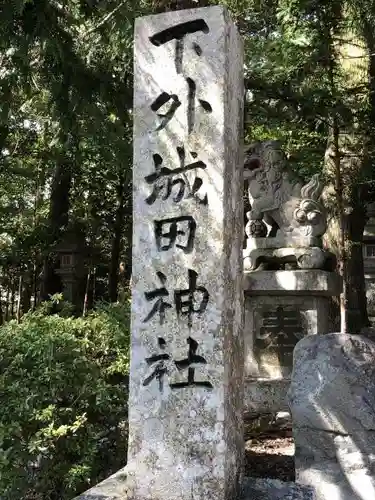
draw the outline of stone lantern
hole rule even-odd
[[[77,237],[72,235],[67,235],[64,239],[55,249],[56,254],[57,254],[58,266],[54,271],[60,276],[62,285],[62,291],[64,299],[79,307],[81,301],[80,292],[85,270],[84,259],[85,246],[83,242],[77,241]]]

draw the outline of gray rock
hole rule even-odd
[[[240,500],[315,500],[314,492],[312,488],[291,482],[285,482],[275,479],[246,477],[242,480],[240,495]],[[106,480],[74,499],[75,500],[131,500],[127,494],[126,473],[126,467]]]
[[[293,414],[293,420],[300,426],[306,426],[311,428],[331,431],[345,435],[358,431],[375,430],[375,344],[362,336],[355,335],[329,334],[322,336],[311,336],[303,338],[296,346],[294,352],[294,360],[292,380],[289,391],[289,401]]]
[[[288,411],[287,393],[289,386],[289,380],[282,379],[268,380],[245,379],[244,410],[244,416],[249,417],[254,416],[259,414],[276,413],[279,411]]]
[[[356,335],[328,334],[328,335],[306,337],[297,344],[294,353],[294,365],[292,379],[288,394],[293,423],[293,431],[296,450],[295,455],[296,477],[297,482],[314,486],[318,500],[369,500],[375,497],[375,344],[364,337]]]
[[[313,488],[296,484],[292,482],[284,482],[276,479],[262,478],[252,478],[246,477],[243,482],[243,488],[242,499],[245,500],[315,500],[315,494]]]
[[[372,326],[368,326],[370,327],[363,327],[360,333],[367,338],[368,338],[373,341],[375,340],[375,328]]]
[[[127,473],[126,468],[121,469],[114,474],[108,478],[84,493],[75,498],[74,500],[125,500],[128,498],[127,493]]]

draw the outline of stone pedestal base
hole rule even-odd
[[[280,481],[276,479],[267,479],[244,477],[242,482],[240,494],[237,500],[315,500],[314,490],[308,486],[296,484],[296,483]],[[101,483],[77,497],[73,500],[123,500],[128,499],[126,479],[127,479],[127,471],[125,467],[115,474]]]
[[[304,336],[331,332],[332,328],[329,315],[331,297],[340,294],[341,282],[340,277],[335,273],[318,270],[297,270],[295,271],[258,271],[245,273],[245,363],[246,389],[251,392],[252,397],[258,404],[250,404],[251,412],[262,413],[271,407],[276,411],[283,411],[285,407],[285,396],[292,371],[294,346]],[[248,393],[246,399],[251,399]]]
[[[285,264],[292,265],[292,269],[313,270],[320,270],[333,271],[336,267],[336,255],[323,249],[321,243],[321,238],[317,237],[294,237],[285,235],[276,237],[248,237],[246,248],[243,252],[245,271],[254,271],[258,269],[284,269]]]

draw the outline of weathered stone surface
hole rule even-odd
[[[304,486],[291,482],[284,482],[276,479],[262,478],[254,478],[246,477],[243,484],[243,500],[315,500],[315,494],[312,488]]]
[[[370,340],[375,341],[375,328],[372,326],[368,327],[364,327],[362,328],[360,333],[365,337],[369,338]]]
[[[108,478],[89,490],[75,498],[74,500],[127,500],[127,485],[126,481],[127,477],[127,471],[126,466]]]
[[[244,283],[244,292],[253,295],[278,295],[282,292],[282,295],[299,295],[300,292],[305,292],[315,296],[333,296],[341,294],[341,281],[340,276],[335,273],[318,270],[284,270],[279,271],[267,271],[245,272]]]
[[[242,482],[239,497],[230,499],[233,500],[315,500],[314,492],[312,488],[291,482],[284,482],[274,479],[266,479],[245,477]],[[126,468],[125,468],[93,488],[73,500],[129,500],[129,496],[127,495]]]
[[[286,431],[291,431],[292,427],[291,417],[288,412],[277,412],[273,413],[259,414],[246,419],[245,424],[245,450],[246,448],[247,440],[255,438],[261,434],[265,435],[271,433],[278,433]],[[294,455],[294,447],[291,447],[289,455]]]
[[[293,430],[296,448],[295,462],[297,482],[315,487],[318,500],[369,500],[375,497],[375,344],[364,337],[358,335],[328,334],[328,335],[307,337],[300,341],[295,348],[293,375],[288,395],[293,421]]]
[[[337,275],[321,271],[259,271],[252,273],[245,273],[245,372],[247,377],[258,378],[290,378],[293,364],[293,349],[297,342],[306,335],[322,333],[327,333],[331,330],[329,318],[329,299],[324,295],[333,295],[339,291]]]
[[[328,311],[329,303],[327,298],[306,295],[302,293],[298,296],[292,297],[258,296],[245,298],[245,370],[246,376],[278,379],[276,378],[291,378],[293,362],[293,350],[298,341],[305,336],[329,331]]]
[[[323,205],[320,201],[323,187],[318,175],[314,175],[309,182],[305,185],[288,169],[285,156],[278,141],[266,141],[255,143],[246,149],[244,168],[244,177],[248,183],[248,194],[251,210],[246,215],[249,221],[246,225],[247,247],[244,251],[244,269],[254,271],[259,268],[268,269],[282,269],[285,264],[302,269],[321,269],[333,271],[336,264],[334,255],[322,249],[322,235],[326,232],[327,222],[326,213]]]
[[[308,184],[304,185],[286,168],[285,154],[281,151],[279,141],[267,141],[256,143],[248,147],[246,151],[244,167],[245,173],[244,178],[248,180],[248,186],[249,200],[252,208],[248,220],[258,220],[264,217],[266,222],[277,230],[278,234],[289,234],[293,236],[320,236],[324,234],[327,225],[325,209],[319,201],[323,188],[318,175],[314,175]]]
[[[293,236],[287,233],[281,233],[274,237],[264,237],[250,238],[248,239],[246,249],[253,249],[257,248],[262,249],[274,249],[287,247],[296,248],[300,247],[303,248],[313,247],[317,247],[321,246],[322,242],[321,237],[311,236]]]
[[[132,326],[129,420],[128,488],[130,498],[138,500],[232,499],[237,493],[243,450],[242,421],[243,393],[243,293],[242,252],[243,227],[242,200],[242,160],[239,149],[241,139],[243,88],[242,42],[225,9],[217,7],[166,13],[137,20],[135,31],[134,172],[134,206]]]
[[[293,236],[320,236],[324,234],[327,225],[325,209],[319,201],[323,188],[318,175],[314,175],[310,181],[305,186],[288,170],[285,157],[278,141],[263,141],[249,146],[246,151],[244,167],[245,173],[244,177],[249,181],[248,193],[252,209],[249,215],[249,220],[258,220],[264,217],[266,222],[277,229],[278,233],[289,234]]]
[[[375,430],[375,344],[361,335],[328,334],[305,338],[297,344],[294,354],[293,376],[289,391],[289,401],[298,425],[304,425],[314,429],[326,430],[348,435],[353,431]]]
[[[245,378],[245,385],[244,408],[244,415],[247,417],[260,414],[273,413],[280,411],[288,411],[289,409],[287,398],[287,393],[289,386],[289,379],[255,379]]]
[[[281,267],[287,264],[299,269],[307,270],[312,269],[320,269],[328,271],[334,271],[337,264],[335,255],[319,247],[314,246],[306,247],[294,247],[291,242],[289,247],[279,247],[277,243],[271,238],[260,238],[271,243],[268,247],[257,247],[258,238],[248,239],[252,244],[247,246],[243,253],[244,257],[244,271],[254,271],[261,268],[266,268],[271,265]]]
[[[245,326],[244,330],[245,350],[245,404],[246,414],[282,411],[287,409],[286,394],[291,376],[293,363],[293,350],[298,341],[305,336],[332,331],[330,308],[331,297],[340,293],[341,279],[337,274],[319,270],[301,271],[267,271],[245,272],[244,286],[245,294]]]

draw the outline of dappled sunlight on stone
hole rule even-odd
[[[292,371],[292,359],[294,346],[303,336],[329,332],[331,328],[328,311],[330,298],[340,292],[340,279],[336,274],[320,270],[256,270],[244,273],[245,307],[245,361],[246,389],[245,406],[256,413],[256,408],[274,408],[276,403],[280,404],[279,411],[285,408],[285,395]],[[268,388],[263,392],[262,387]]]
[[[219,6],[207,9],[185,10],[144,18],[136,22],[135,43],[134,156],[133,271],[132,343],[130,376],[128,484],[130,493],[140,499],[148,498],[188,500],[209,497],[225,500],[236,494],[243,448],[241,431],[243,396],[242,372],[243,334],[242,236],[243,232],[242,175],[239,141],[241,132],[243,91],[241,41],[225,10]]]
[[[275,274],[275,275],[277,283],[279,284],[281,289],[288,290],[298,290],[297,283],[297,277],[296,273],[291,272],[289,273],[283,273],[279,272]]]
[[[289,400],[293,421],[293,433],[296,445],[296,480],[301,483],[314,486],[318,500],[369,500],[375,497],[374,479],[375,461],[375,421],[374,406],[375,344],[361,336],[338,334],[308,337],[299,342],[295,348],[293,374],[291,385],[289,391]]]

